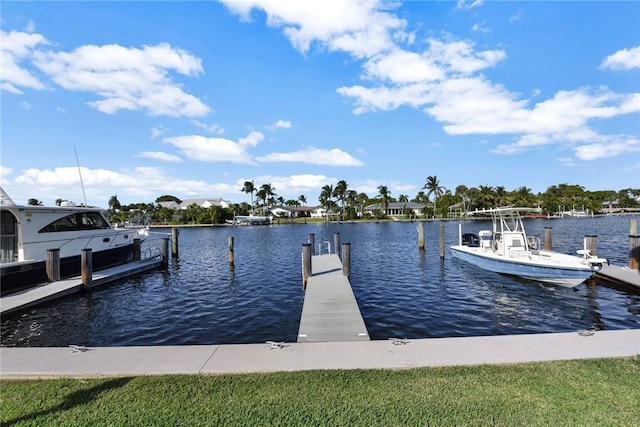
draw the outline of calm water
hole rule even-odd
[[[106,346],[254,343],[272,340],[292,342],[296,340],[304,296],[301,286],[301,247],[314,232],[316,244],[333,240],[334,233],[340,233],[341,242],[351,242],[351,283],[372,339],[471,336],[574,331],[584,329],[627,329],[640,327],[640,295],[591,283],[584,283],[573,289],[541,285],[477,269],[446,254],[444,262],[439,259],[439,226],[445,224],[446,246],[457,243],[458,222],[425,223],[426,251],[422,253],[418,250],[417,223],[384,223],[283,225],[240,227],[184,228],[180,230],[180,259],[171,261],[168,271],[154,271],[87,293],[78,294],[30,310],[2,317],[1,340],[4,346],[65,346],[69,345]],[[629,216],[525,221],[528,233],[543,238],[545,225],[553,227],[553,249],[570,254],[581,248],[584,234],[598,235],[598,253],[615,265],[626,266],[628,257]],[[227,236],[235,236],[235,271],[229,270]],[[465,233],[491,227],[489,222],[466,221],[462,224]]]

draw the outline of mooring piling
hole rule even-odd
[[[418,244],[419,250],[424,251],[425,247],[424,230],[424,224],[421,220],[418,224]]]
[[[592,256],[597,256],[597,236],[595,235],[585,235],[584,238],[584,249],[589,251]]]
[[[172,228],[172,240],[171,238],[172,244],[172,257],[174,258],[178,258],[179,256],[178,242],[179,230],[178,228]]]
[[[163,241],[163,245],[162,243],[161,247],[162,265],[164,269],[168,268],[168,263],[169,265],[168,259],[170,241],[169,237],[163,237],[162,239]]]
[[[308,238],[308,243],[310,244],[312,253],[310,254],[313,254],[313,252],[315,249],[315,237],[314,233],[309,233]]]
[[[637,220],[636,218],[631,218],[630,221],[629,246],[629,258],[628,265],[630,269],[636,270],[640,269],[640,235],[638,235]]]
[[[60,248],[54,249],[47,249],[46,269],[47,277],[50,282],[59,281],[61,276],[60,265]]]
[[[90,290],[92,286],[93,278],[92,248],[83,248],[81,254],[81,273],[82,287],[86,290]]]
[[[233,270],[235,266],[234,262],[234,237],[229,235],[228,240],[228,248],[229,266],[231,270]]]
[[[547,250],[551,251],[553,247],[552,244],[552,227],[548,226],[546,226],[544,232],[544,249]]]
[[[440,259],[444,261],[445,255],[445,228],[444,224],[440,224]]]
[[[334,233],[334,251],[336,255],[340,256],[338,249],[339,247],[340,249],[340,234],[341,233],[338,232]]]
[[[343,243],[342,246],[342,257],[341,255],[342,265],[343,275],[350,279],[350,243]]]
[[[311,264],[312,249],[313,247],[311,243],[307,243],[302,245],[302,263],[303,289],[306,289],[307,282],[312,273],[312,262]]]
[[[141,260],[141,239],[139,238],[134,238],[133,243],[133,261],[137,261]]]

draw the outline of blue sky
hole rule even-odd
[[[525,185],[535,193],[561,183],[580,185],[589,190],[640,188],[640,2],[566,2],[311,0],[225,0],[218,2],[1,2],[1,136],[0,167],[2,187],[18,204],[34,197],[49,205],[59,198],[84,203],[76,152],[88,204],[106,207],[110,196],[117,195],[121,203],[151,202],[167,193],[181,198],[220,197],[238,203],[250,200],[241,190],[244,182],[252,179],[257,187],[269,182],[279,196],[292,200],[303,194],[310,205],[316,204],[322,187],[345,179],[349,189],[375,196],[379,185],[387,186],[394,198],[404,194],[412,198],[422,189],[428,176],[437,175],[441,185],[454,192],[456,186],[503,186],[510,191]]]

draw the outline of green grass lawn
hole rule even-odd
[[[2,426],[29,425],[101,426],[106,425],[131,426],[143,425],[164,426],[194,425],[225,426],[427,426],[501,425],[508,426],[640,426],[640,358],[551,362],[511,365],[412,369],[408,370],[344,370],[209,376],[150,376],[97,379],[66,379],[12,382],[2,381],[0,399]]]

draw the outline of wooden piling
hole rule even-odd
[[[168,268],[169,248],[169,240],[171,240],[167,237],[163,237],[163,243],[161,247],[162,264],[163,268]]]
[[[171,238],[172,244],[172,257],[174,258],[178,258],[179,256],[179,247],[178,243],[179,229],[177,228],[172,228],[172,240]]]
[[[52,282],[59,281],[61,277],[60,266],[60,249],[59,248],[55,249],[51,249],[47,250],[46,268],[48,280]]]
[[[350,277],[350,243],[343,243],[342,246],[342,264],[343,276]]]
[[[440,259],[444,261],[445,255],[445,228],[444,224],[440,224]]]
[[[340,248],[340,234],[341,233],[338,232],[334,233],[334,253],[340,257],[341,256],[339,252],[338,248]]]
[[[311,248],[311,255],[313,255],[315,250],[315,237],[314,233],[309,233],[308,238],[308,243],[310,244]]]
[[[306,289],[308,279],[312,274],[312,269],[311,258],[313,245],[309,243],[302,245],[302,267],[303,285],[303,289]]]
[[[595,235],[585,235],[584,238],[584,249],[589,250],[591,255],[593,256],[597,256],[597,236]]]
[[[424,224],[421,220],[418,225],[418,247],[422,252],[425,248],[424,229]]]
[[[229,235],[228,240],[228,249],[229,265],[230,269],[234,270],[234,237]]]
[[[544,243],[544,249],[549,251],[553,249],[552,242],[552,227],[547,226],[546,228],[545,226]]]
[[[630,221],[629,248],[629,261],[628,265],[630,269],[635,270],[640,270],[640,235],[638,235],[637,220],[636,218],[631,218]]]
[[[81,255],[81,275],[82,285],[85,290],[90,290],[92,286],[92,275],[93,271],[92,264],[92,248],[83,248]],[[138,238],[134,240],[139,240]],[[139,248],[139,242],[138,245]]]
[[[133,243],[133,261],[140,261],[141,259],[141,239],[139,238],[134,238]]]

